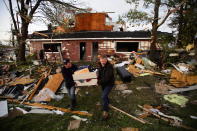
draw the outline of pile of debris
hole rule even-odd
[[[71,113],[86,116],[93,116],[90,113],[82,111],[72,111],[68,109],[49,105],[48,103],[53,99],[60,100],[64,97],[64,93],[67,93],[64,82],[60,67],[40,66],[32,66],[25,70],[19,71],[10,71],[10,65],[1,66],[0,73],[0,99],[7,99],[0,102],[0,117],[5,116],[10,116],[8,115],[15,111],[20,112],[19,114],[36,113],[62,114],[67,113]],[[155,82],[155,91],[160,94],[164,95],[163,98],[168,101],[176,104],[182,107],[185,107],[189,99],[182,95],[176,93],[187,91],[196,90],[197,88],[197,75],[194,74],[195,67],[196,62],[191,61],[187,63],[170,64],[171,66],[163,70],[159,70],[157,64],[148,59],[145,55],[139,55],[136,53],[132,53],[131,57],[124,61],[120,61],[115,58],[109,58],[109,60],[114,66],[121,80],[115,82],[115,90],[119,91],[125,97],[133,94],[133,90],[129,89],[128,84],[133,80],[138,77],[148,76],[152,75],[164,79],[159,82]],[[110,106],[111,108],[124,114],[142,123],[152,124],[142,119],[150,115],[151,114],[166,121],[169,121],[173,125],[184,127],[182,125],[182,120],[177,117],[171,116],[166,115],[159,110],[159,108],[155,108],[145,105],[144,107],[140,106],[139,107],[144,110],[143,115],[138,118],[127,113],[111,105]],[[91,69],[87,66],[83,66],[73,74],[73,78],[75,82],[77,87],[92,86],[97,85],[97,69]],[[81,121],[86,121],[86,118],[79,118],[77,115],[72,117],[77,120],[70,122],[68,129],[75,129],[79,127]],[[12,108],[8,108],[9,103],[22,104],[26,108],[30,108],[30,110],[26,110],[20,107]],[[137,87],[138,92],[140,90],[150,88],[148,87]],[[72,127],[73,123],[76,126]]]
[[[163,99],[171,103],[179,105],[181,107],[185,107],[189,100],[188,97],[178,93],[195,90],[197,89],[197,76],[195,73],[197,63],[193,58],[192,60],[174,64],[171,63],[170,66],[166,67],[162,70],[159,70],[158,65],[147,58],[147,57],[134,54],[132,58],[130,58],[126,61],[121,62],[117,63],[110,59],[114,65],[115,69],[117,70],[117,74],[118,74],[122,81],[123,82],[116,81],[116,86],[115,90],[118,90],[122,92],[132,91],[128,89],[127,83],[128,84],[136,77],[141,77],[150,75],[154,75],[155,77],[159,78],[160,82],[155,82],[155,92],[160,93],[158,94],[163,94]],[[144,112],[141,116],[137,117],[141,120],[146,121],[141,118],[145,118],[149,115],[157,116],[156,117],[168,122],[169,123],[174,126],[176,126],[191,130],[195,130],[193,128],[183,125],[181,119],[175,116],[169,116],[163,113],[158,109],[160,108],[154,108],[151,106],[144,105],[144,107],[140,106],[139,107],[144,110]],[[149,87],[137,87],[136,90],[147,89],[151,87]],[[130,116],[131,115],[127,113],[127,115],[129,115]]]
[[[76,114],[86,116],[91,116],[93,115],[85,111],[73,111],[69,109],[53,106],[52,106],[45,104],[49,102],[53,99],[58,100],[63,99],[64,95],[63,93],[68,93],[65,89],[62,73],[60,68],[58,68],[54,71],[52,71],[53,68],[49,66],[41,66],[35,68],[34,76],[33,75],[34,74],[29,75],[24,75],[27,70],[19,72],[11,73],[7,70],[3,72],[1,76],[0,91],[0,97],[3,101],[0,101],[0,117],[13,116],[13,114],[19,114],[36,113],[59,114],[63,115],[65,112],[68,113]],[[90,72],[88,68],[84,68],[75,72],[73,76],[75,81],[76,81],[78,87],[83,86],[87,86],[96,85],[97,83],[97,79],[96,72]],[[10,104],[14,104],[22,104],[24,108],[22,108],[18,106],[14,107],[8,106]],[[83,121],[84,120],[77,116],[73,117],[79,120],[79,119]],[[38,78],[35,74],[40,74]],[[56,93],[60,90],[59,94]],[[21,113],[16,113],[16,112],[20,112]],[[25,109],[28,108],[28,110]]]

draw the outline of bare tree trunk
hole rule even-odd
[[[29,1],[26,1],[26,4],[24,1],[20,3],[21,5],[20,13],[19,13],[21,20],[21,30],[20,28],[21,35],[18,36],[19,41],[18,45],[19,49],[19,61],[25,62],[26,60],[25,56],[26,46],[26,41],[28,37],[28,29],[29,23],[31,20],[29,16],[28,15],[28,8],[25,7],[25,4],[29,5]]]
[[[195,58],[197,61],[197,36],[195,36],[194,42],[195,54]],[[196,35],[197,35],[197,34],[196,33]]]
[[[20,40],[19,39],[18,50],[18,57],[17,61],[24,62],[26,61],[25,56],[25,47],[26,43],[24,38]]]
[[[46,1],[54,3],[53,2],[66,6],[64,7],[69,7],[74,8],[78,10],[83,10],[65,2],[60,1],[60,0],[23,0],[15,0],[15,3],[17,7],[17,9],[13,7],[13,5],[12,0],[8,0],[9,6],[9,12],[11,16],[14,27],[13,32],[15,36],[16,34],[17,45],[17,49],[16,53],[17,57],[17,61],[25,62],[26,61],[25,57],[25,53],[26,49],[25,50],[26,45],[26,41],[28,37],[28,28],[29,24],[31,21],[36,11],[41,4],[41,2],[46,2]],[[34,5],[32,7],[32,1],[33,1]],[[20,18],[21,20],[17,19]]]
[[[20,58],[17,60],[24,62],[26,61],[25,55],[26,47],[26,41],[28,37],[28,27],[29,23],[25,21],[22,21],[21,34],[21,36],[19,36],[19,43],[18,44],[19,50],[18,54],[19,52],[18,56],[19,55],[18,57]]]
[[[177,45],[178,47],[182,47],[182,37],[183,23],[183,4],[180,8],[180,9],[178,13],[179,13],[179,17],[178,22],[179,23],[178,26],[178,34]]]
[[[159,9],[161,2],[161,0],[155,0],[154,13],[154,19],[152,24],[151,39],[150,54],[150,59],[153,60],[154,60],[154,58],[156,50],[157,36],[158,23],[159,15]]]

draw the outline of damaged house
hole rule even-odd
[[[57,32],[56,30],[49,29],[45,31],[39,31],[30,35],[29,42],[30,40],[30,53],[39,53],[39,51],[43,49],[46,55],[48,60],[55,60],[60,59],[60,54],[62,54],[63,58],[69,58],[73,61],[80,61],[78,60],[90,61],[95,60],[99,54],[111,54],[109,55],[118,54],[122,54],[129,55],[132,51],[136,51],[140,50],[145,51],[149,50],[150,46],[151,35],[150,31],[136,31],[132,32],[124,31],[121,28],[120,31],[113,31],[113,25],[109,16],[105,13],[80,13],[75,16],[75,20],[72,26],[70,31],[64,31],[64,33]]]

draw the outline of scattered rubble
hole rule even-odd
[[[53,99],[56,101],[63,99],[64,95],[67,91],[62,76],[60,67],[45,66],[41,66],[41,63],[38,61],[34,61],[32,68],[18,70],[16,71],[10,71],[11,65],[5,65],[1,66],[0,79],[0,95],[1,99],[7,99],[4,101],[0,101],[0,117],[14,117],[18,115],[29,114],[27,113],[36,114],[57,114],[62,115],[68,113],[80,115],[85,116],[92,116],[93,114],[87,112],[81,111],[72,111],[68,109],[54,106],[50,106],[48,103]],[[175,63],[171,63],[169,67],[165,67],[162,69],[158,69],[158,65],[147,58],[149,57],[140,56],[135,54],[132,58],[122,61],[114,57],[110,57],[111,64],[113,63],[118,75],[120,79],[115,81],[115,86],[114,90],[118,91],[119,94],[122,94],[121,97],[128,96],[135,93],[135,90],[129,88],[129,84],[131,81],[135,81],[136,77],[144,79],[144,76],[150,76],[157,77],[159,81],[155,81],[154,91],[162,96],[165,100],[183,107],[185,107],[190,98],[183,95],[174,94],[176,93],[191,92],[197,89],[197,76],[194,72],[196,64],[196,60],[192,60],[187,62]],[[152,124],[143,118],[153,115],[168,122],[173,125],[181,127],[186,127],[182,125],[182,121],[179,117],[167,115],[160,111],[161,106],[155,107],[145,106],[141,107],[144,111],[140,117],[138,118],[114,106],[110,105],[111,108],[124,114],[144,124]],[[92,70],[87,66],[83,66],[80,70],[76,71],[73,75],[74,80],[76,83],[77,88],[75,94],[82,89],[81,87],[93,86],[97,86],[97,70]],[[73,114],[71,117],[76,120],[69,122],[68,130],[76,129],[80,127],[81,121],[87,121],[87,118],[82,118]],[[26,110],[21,107],[7,108],[10,103],[20,104],[25,106],[29,106],[30,110]],[[135,87],[139,91],[145,89],[152,89],[150,85],[143,85]],[[135,131],[140,130],[137,128],[131,128],[122,128],[122,131],[132,130]],[[91,92],[85,90],[85,96],[90,96]],[[196,105],[196,100],[194,100],[189,103]],[[196,119],[195,113],[192,117],[192,114],[189,118]],[[41,104],[42,101],[48,104]],[[169,55],[174,56],[174,53]]]

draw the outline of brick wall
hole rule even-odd
[[[98,42],[98,54],[105,54],[112,55],[117,52],[115,52],[115,45],[114,45],[116,41],[124,41],[122,40],[110,41],[108,40],[64,40],[60,41],[54,41],[52,42],[57,42],[61,43],[61,47],[63,58],[69,58],[73,61],[79,61],[80,59],[80,42],[85,42],[86,44],[85,55],[84,60],[87,61],[91,61],[93,56],[92,57],[93,49],[92,43],[94,42]],[[47,43],[51,41],[32,41],[31,40],[30,48],[31,53],[39,53],[40,50],[43,49],[43,43]],[[58,51],[57,53],[47,53],[50,59],[54,59],[59,60],[60,58]],[[147,40],[138,40],[140,42],[140,41],[144,43],[142,45],[146,42],[149,47],[149,41]],[[130,41],[132,40],[123,40],[126,41]],[[137,41],[137,40],[133,40],[133,41]],[[104,47],[106,48],[103,48]]]

